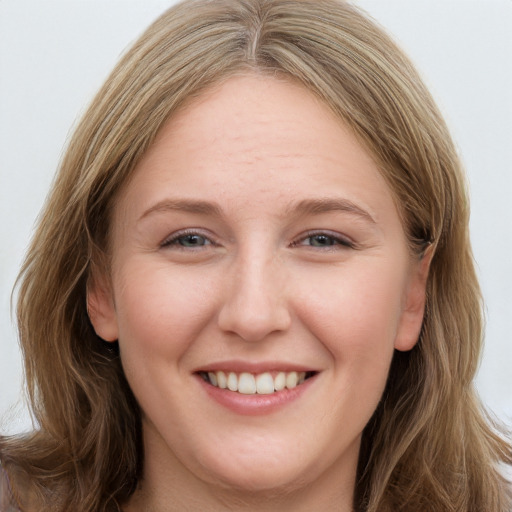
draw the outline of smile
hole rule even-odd
[[[302,384],[309,378],[313,376],[315,372],[294,371],[288,372],[267,372],[256,374],[245,372],[240,373],[220,371],[213,372],[198,372],[203,380],[215,387],[247,395],[253,395],[260,394],[269,395],[287,389],[293,389]]]

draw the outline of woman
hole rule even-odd
[[[23,510],[361,510],[507,511],[511,501],[498,465],[512,463],[511,447],[484,415],[472,388],[482,337],[481,306],[468,237],[468,210],[463,175],[453,145],[438,111],[410,63],[381,30],[349,4],[334,1],[190,1],[174,7],[153,24],[116,67],[81,122],[69,146],[20,277],[18,315],[29,389],[39,430],[27,437],[1,440],[0,451],[11,502]]]

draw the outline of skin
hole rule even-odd
[[[423,317],[428,259],[411,255],[393,197],[372,157],[327,107],[302,86],[276,78],[248,75],[231,78],[191,101],[167,122],[123,189],[114,208],[112,232],[113,263],[111,276],[97,276],[88,297],[91,319],[98,335],[109,341],[118,340],[125,374],[142,409],[145,452],[144,477],[126,510],[179,511],[230,510],[351,511],[361,433],[382,395],[394,350],[410,350],[417,341]],[[207,365],[235,360],[242,363],[302,365],[318,372],[298,398],[267,414],[239,415],[210,398],[196,372]]]

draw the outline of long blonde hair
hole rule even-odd
[[[289,76],[320,97],[356,135],[375,158],[396,199],[413,250],[420,254],[430,245],[434,252],[428,284],[427,308],[419,344],[408,353],[395,353],[385,393],[363,436],[355,495],[355,509],[370,512],[433,510],[437,511],[506,512],[512,504],[498,464],[512,464],[512,448],[483,411],[472,386],[482,346],[482,304],[471,252],[468,230],[469,207],[462,169],[444,121],[413,66],[382,29],[352,5],[337,0],[190,0],[171,8],[152,25],[120,61],[88,109],[70,141],[19,278],[18,323],[25,364],[27,386],[38,430],[24,437],[0,438],[0,457],[17,488],[29,489],[26,506],[41,510],[114,511],[131,496],[143,469],[140,411],[124,377],[118,353],[96,336],[86,313],[86,289],[94,266],[104,265],[108,248],[110,213],[117,194],[167,118],[189,98],[236,73],[252,71]]]

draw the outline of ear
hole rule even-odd
[[[419,338],[424,318],[426,299],[426,287],[430,266],[434,252],[434,245],[429,245],[420,258],[412,264],[408,284],[405,293],[402,312],[399,326],[395,340],[395,349],[402,351],[409,351],[415,346]]]
[[[117,317],[115,308],[110,280],[103,274],[99,275],[98,271],[93,273],[87,285],[87,311],[91,322],[97,335],[104,340],[110,342],[118,341],[118,332]]]

